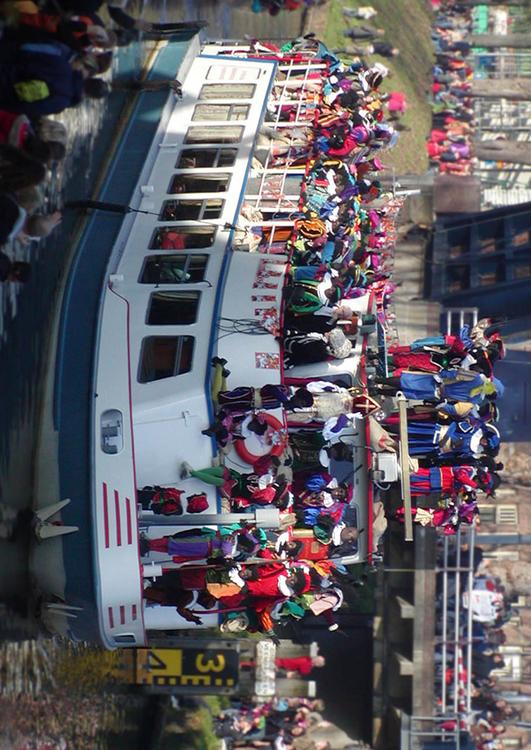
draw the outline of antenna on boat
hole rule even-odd
[[[65,210],[71,209],[76,210],[99,210],[126,215],[132,212],[155,216],[159,216],[158,212],[134,208],[130,206],[106,201],[101,201],[90,199],[80,199],[82,200],[67,201],[64,205]],[[226,221],[223,227],[225,231],[238,229],[237,225]],[[198,222],[209,226],[218,226],[214,223],[199,219]]]
[[[133,212],[158,216],[158,213],[141,209],[137,209],[127,205],[120,204],[104,201],[100,201],[89,199],[84,199],[80,200],[68,201],[64,204],[64,209],[72,209],[85,210],[89,209],[106,211],[115,213],[126,214]]]

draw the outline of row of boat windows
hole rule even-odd
[[[139,383],[146,383],[191,372],[196,338],[186,335],[173,336],[148,336],[143,339],[138,377]],[[164,254],[146,258],[138,282],[148,284],[196,283],[204,280],[209,256],[205,254]],[[197,291],[160,291],[151,294],[146,321],[148,325],[190,325],[197,321],[201,293]],[[150,243],[150,249],[168,249],[207,248],[214,243],[216,227],[160,227],[155,230]],[[216,199],[170,201],[163,202],[159,219],[163,221],[196,221],[216,219],[222,215],[224,201]],[[237,148],[189,148],[181,152],[175,166],[179,169],[218,168],[235,166]],[[230,184],[230,174],[195,174],[174,175],[168,193],[225,192]],[[185,144],[235,144],[243,138],[243,126],[191,126],[185,136]],[[235,103],[225,104],[197,104],[191,120],[235,121],[248,119],[250,106]],[[203,84],[199,99],[251,99],[256,87],[250,84]]]

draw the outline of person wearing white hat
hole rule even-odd
[[[355,412],[354,401],[358,393],[354,393],[349,389],[337,385],[328,381],[311,381],[303,389],[299,389],[298,394],[304,390],[307,398],[303,406],[298,406],[290,413],[289,421],[300,423],[318,421],[325,422],[330,419],[345,415],[349,415]],[[299,397],[298,400],[301,404],[304,400]]]

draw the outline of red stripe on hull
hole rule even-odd
[[[108,500],[108,496],[107,487],[106,483],[103,483],[103,513],[104,529],[104,533],[105,547],[109,548],[110,544],[109,529],[109,523]]]
[[[121,546],[122,542],[121,533],[121,524],[120,509],[119,494],[116,489],[114,492],[115,509],[116,531],[116,540],[117,546]]]
[[[133,539],[132,538],[132,521],[131,506],[131,502],[130,498],[126,498],[126,512],[127,534],[127,543],[128,545],[132,544]]]

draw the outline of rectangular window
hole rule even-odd
[[[223,65],[217,64],[210,67],[207,73],[207,80],[212,81],[224,82],[249,81],[256,81],[262,71],[260,67],[256,65],[242,65],[241,60],[238,65],[234,64],[229,64]],[[245,50],[240,50],[245,54]],[[225,52],[221,54],[231,54]]]
[[[496,523],[496,506],[492,505],[480,503],[479,502],[478,507],[482,524],[485,523]]]
[[[193,336],[150,336],[143,339],[138,379],[140,383],[146,383],[187,373],[192,369],[193,355],[195,340]]]
[[[195,106],[194,112],[192,118],[193,121],[235,121],[246,120],[249,114],[250,106],[241,104],[230,104],[199,104]]]
[[[518,510],[516,505],[495,505],[496,513],[496,524],[499,525],[505,524],[506,525],[518,525]]]
[[[518,263],[514,265],[514,279],[520,279],[527,278],[531,276],[531,263]]]
[[[228,188],[230,181],[231,174],[210,173],[201,174],[196,172],[193,174],[179,174],[174,176],[167,192],[172,194],[179,193],[210,193],[225,192]]]
[[[170,284],[197,283],[204,280],[209,255],[187,254],[171,255],[155,255],[147,258],[144,264],[139,281],[146,284]]]
[[[470,288],[470,267],[467,265],[449,265],[446,269],[447,288],[448,292],[455,292],[468,289]]]
[[[214,242],[216,231],[216,227],[199,226],[170,226],[157,228],[153,234],[150,244],[150,249],[178,250],[191,249],[200,249],[212,246]]]
[[[165,221],[207,220],[220,218],[222,212],[224,201],[211,199],[204,199],[202,200],[174,200],[164,202],[160,216],[160,220]]]
[[[186,133],[185,140],[185,144],[227,144],[240,142],[242,138],[244,129],[242,126],[191,126]]]
[[[521,248],[529,243],[530,235],[529,229],[525,229],[512,235],[512,243],[514,247]]]
[[[199,97],[200,100],[206,100],[227,99],[231,100],[244,99],[253,99],[255,88],[254,84],[236,83],[228,83],[220,83],[204,84],[201,89]]]
[[[181,152],[178,160],[175,166],[179,169],[211,168],[220,167],[230,167],[234,166],[236,160],[237,152],[236,148],[208,148],[206,149],[186,149]]]
[[[189,325],[196,322],[199,305],[200,296],[200,292],[192,291],[161,291],[151,295],[149,307],[147,315],[147,324],[160,326],[167,325]]]

